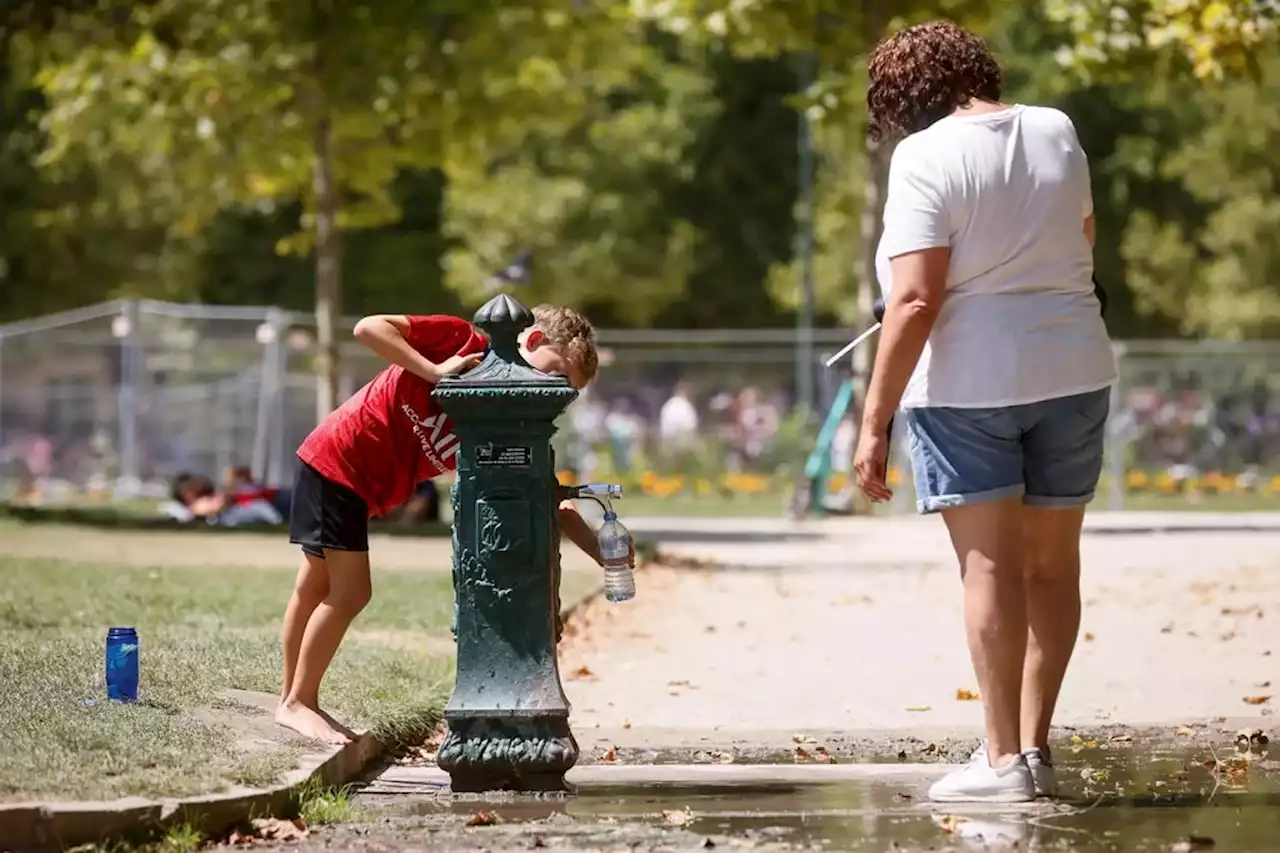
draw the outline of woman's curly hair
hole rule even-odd
[[[950,21],[936,20],[907,28],[887,38],[877,45],[870,59],[867,101],[872,139],[899,138],[924,129],[976,98],[989,101],[1000,101],[1002,83],[1000,67],[981,38]]]

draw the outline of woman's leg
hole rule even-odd
[[[964,587],[964,609],[967,640],[984,707],[987,738],[987,756],[991,767],[1002,767],[1017,759],[1022,747],[1020,735],[1020,700],[1028,633],[1022,557],[1022,504],[1018,497],[944,510],[942,514],[959,560]]]
[[[1023,529],[1023,564],[1027,619],[1029,629],[1022,680],[1020,739],[1022,750],[1038,749],[1048,756],[1048,737],[1055,706],[1078,635],[1081,610],[1080,587],[1080,540],[1085,508],[1049,509],[1029,506],[1024,508]]]
[[[1021,428],[1015,409],[973,409],[908,409],[906,416],[918,505],[921,512],[941,511],[958,559],[963,580],[966,635],[984,706],[987,744],[966,767],[945,777],[929,789],[931,800],[952,802],[1022,802],[1035,798],[1031,771],[1020,753],[1019,705],[1027,636],[1026,605],[1022,566],[1023,464]]]

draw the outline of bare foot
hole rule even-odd
[[[344,735],[350,741],[355,741],[358,737],[356,732],[338,721],[327,712],[322,709],[317,709],[320,716],[336,731]]]
[[[276,723],[292,730],[305,737],[331,744],[344,744],[352,739],[333,725],[322,712],[308,707],[297,701],[285,701],[279,707],[275,716]]]

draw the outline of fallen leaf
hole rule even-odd
[[[611,763],[617,761],[617,750],[616,746],[611,746],[597,757],[599,762],[606,763]]]
[[[964,817],[947,814],[938,819],[938,826],[945,832],[949,834],[954,833],[960,825],[969,821],[969,819]]]
[[[807,750],[800,746],[796,746],[793,755],[793,757],[796,763],[803,763],[808,761],[813,757]]]
[[[692,685],[689,680],[675,680],[667,682],[667,687],[691,687]]]
[[[925,705],[921,705],[917,706],[909,706],[905,709],[910,712],[926,712],[931,710],[931,706]]]
[[[471,827],[490,826],[499,822],[499,818],[497,814],[493,812],[477,812],[466,822],[465,826]]]
[[[570,674],[571,679],[578,680],[594,679],[595,676],[592,670],[586,665],[581,665]]]
[[[250,821],[256,838],[277,841],[291,841],[306,838],[309,834],[304,822],[299,819],[295,820],[285,820],[273,818],[257,818]]]
[[[1176,731],[1175,734],[1179,736],[1191,736],[1195,734],[1195,730],[1189,727],[1185,726],[1179,726]]]
[[[1271,686],[1271,682],[1268,680],[1266,681],[1258,682],[1254,685],[1259,688],[1267,688]]]
[[[1191,851],[1205,850],[1215,846],[1215,840],[1211,837],[1205,836],[1191,835],[1187,838],[1179,841],[1169,847],[1170,853],[1191,853]]]
[[[1095,635],[1089,631],[1084,634],[1084,641],[1092,641],[1095,639]]]
[[[1250,696],[1244,697],[1243,701],[1247,704],[1252,705],[1262,705],[1268,703],[1272,697],[1269,695],[1260,695],[1256,696]]]
[[[630,729],[632,726],[630,722],[624,720],[621,724],[621,728],[625,730]]]
[[[1122,743],[1132,742],[1133,738],[1132,734],[1117,734],[1110,736],[1109,741],[1117,743]]]
[[[1174,629],[1174,623],[1168,623],[1159,629],[1161,633],[1171,633]]]
[[[662,812],[664,820],[669,824],[677,826],[683,826],[692,822],[694,818],[690,809],[687,807],[680,810],[665,810]]]
[[[981,698],[979,693],[965,688],[960,688],[956,690],[955,697],[957,701],[977,701]]]

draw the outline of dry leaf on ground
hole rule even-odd
[[[469,827],[490,826],[499,822],[499,816],[494,812],[477,812],[464,824]]]
[[[1132,734],[1115,734],[1110,737],[1109,740],[1116,743],[1123,743],[1132,742],[1133,738]]]
[[[1176,735],[1181,736],[1191,736],[1195,734],[1195,730],[1186,726],[1179,726],[1175,732]]]
[[[799,763],[803,763],[811,760],[812,754],[807,750],[800,746],[796,746],[793,755],[795,762]]]
[[[617,760],[617,746],[611,746],[599,755],[597,760],[603,763],[611,763]]]
[[[960,688],[956,690],[955,697],[957,701],[976,701],[980,700],[980,693],[964,688]]]
[[[582,665],[571,672],[570,678],[574,680],[581,680],[594,679],[595,676],[592,670],[586,665]]]
[[[1086,632],[1083,637],[1085,641],[1092,641],[1095,639],[1095,635],[1090,632]]]
[[[1243,701],[1247,704],[1252,705],[1262,705],[1268,703],[1272,697],[1269,695],[1261,695],[1257,696],[1250,696],[1244,697]]]
[[[926,712],[931,710],[931,706],[925,705],[921,705],[917,706],[909,706],[905,709],[910,712]]]
[[[676,826],[685,826],[693,821],[694,817],[690,809],[687,807],[680,810],[664,810],[662,813],[666,823]]]
[[[305,839],[310,833],[301,819],[287,820],[272,818],[256,818],[251,821],[249,832],[233,831],[228,838],[227,843],[232,846],[252,845],[270,841],[294,841]]]

